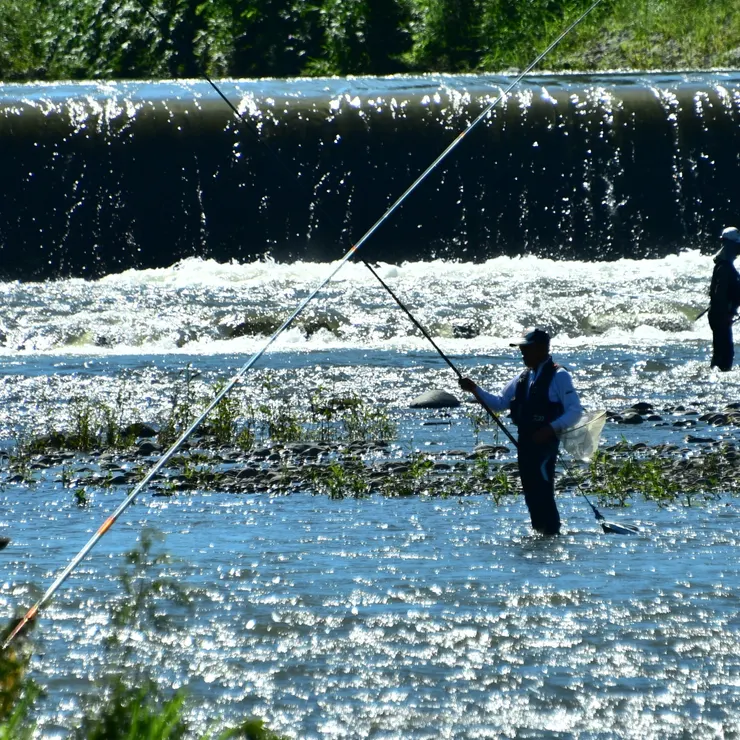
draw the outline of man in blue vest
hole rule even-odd
[[[734,350],[732,326],[740,301],[740,276],[734,265],[740,249],[740,231],[734,227],[728,227],[723,230],[721,237],[721,248],[714,258],[714,268],[710,286],[710,305],[708,313],[709,322],[713,335],[713,354],[711,360],[711,367],[716,367],[722,371],[729,371],[733,364]]]
[[[551,536],[560,532],[560,518],[554,496],[554,475],[559,443],[557,434],[577,422],[583,411],[569,372],[554,363],[550,354],[550,335],[543,329],[535,328],[509,346],[519,346],[526,369],[507,384],[500,395],[494,395],[480,388],[470,378],[461,378],[459,382],[462,389],[475,394],[495,413],[511,409],[511,416],[518,429],[518,456],[519,472],[532,526],[537,531]]]

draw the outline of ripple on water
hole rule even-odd
[[[118,554],[132,547],[145,522],[162,530],[173,561],[166,570],[190,590],[195,609],[175,615],[183,630],[163,640],[136,635],[137,658],[161,667],[160,681],[186,685],[202,702],[195,720],[253,712],[266,716],[274,728],[311,738],[537,737],[547,733],[571,737],[635,736],[658,737],[708,737],[740,729],[734,710],[740,690],[740,634],[734,596],[738,575],[734,521],[720,504],[700,509],[662,510],[636,503],[629,517],[652,524],[640,537],[620,538],[601,535],[582,504],[568,496],[561,501],[569,532],[554,540],[532,536],[524,520],[523,504],[497,508],[485,501],[377,500],[335,502],[302,495],[274,499],[193,497],[169,499],[166,510],[146,499],[132,510],[131,526],[115,530],[70,581],[43,617],[43,651],[34,661],[35,676],[50,691],[42,726],[50,728],[75,711],[78,696],[93,690],[91,681],[105,670],[104,640],[111,628],[105,602],[120,597]],[[24,583],[44,584],[91,531],[89,513],[64,517],[67,541],[49,548],[46,532],[34,526],[48,512],[43,497],[5,491],[6,506],[27,510],[27,524],[19,524],[15,546],[23,553],[5,561],[6,573],[1,592],[5,611],[28,595]]]

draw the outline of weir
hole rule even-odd
[[[130,268],[163,267],[189,256],[244,261],[267,255],[279,261],[337,259],[510,80],[502,76],[432,76],[418,77],[221,81],[218,86],[253,124],[260,138],[243,126],[207,83],[196,81],[0,85],[0,278],[30,280],[72,276],[93,277]],[[526,79],[384,225],[364,251],[365,260],[397,261],[439,258],[479,261],[501,255],[534,255],[559,259],[601,260],[663,256],[688,248],[714,249],[721,227],[739,221],[737,172],[740,155],[740,73],[532,76]]]

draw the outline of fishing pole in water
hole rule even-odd
[[[237,372],[224,386],[207,407],[180,436],[155,464],[62,571],[39,599],[10,630],[0,649],[6,650],[13,641],[39,613],[78,565],[119,518],[143,489],[220,402],[267,351],[282,333],[290,327],[307,306],[374,234],[379,228],[403,203],[410,195],[427,177],[490,113],[527,74],[604,0],[595,0],[585,12],[567,28],[515,78],[513,82],[481,112],[413,182],[402,194],[344,255],[331,272],[298,306],[293,312],[268,339],[265,343]],[[226,99],[211,80],[207,78],[211,85]],[[513,440],[507,430],[507,435]]]

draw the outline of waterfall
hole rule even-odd
[[[95,277],[129,268],[163,267],[189,256],[242,261],[266,255],[280,261],[333,259],[341,255],[508,82],[504,77],[431,75],[418,77],[222,81],[218,85],[251,124],[245,127],[206,82],[190,81],[0,85],[0,277],[33,280],[72,276]],[[517,87],[387,222],[366,247],[365,258],[392,262],[437,258],[478,261],[501,255],[536,255],[564,259],[601,260],[663,256],[688,248],[713,249],[722,226],[740,223],[737,174],[740,157],[740,73],[533,76]]]

